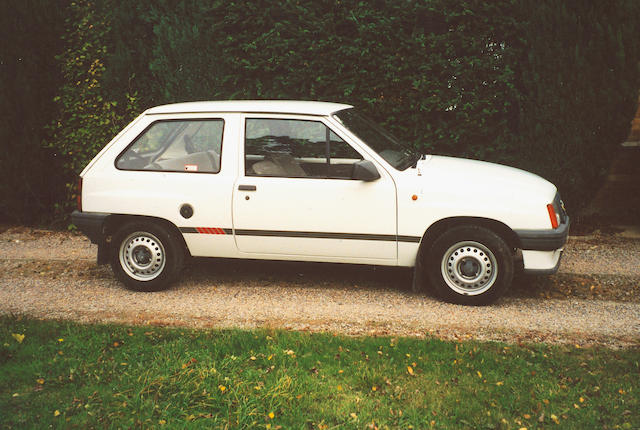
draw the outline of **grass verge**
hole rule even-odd
[[[472,342],[447,342],[434,339],[349,337],[281,331],[195,330],[97,325],[0,317],[0,428],[142,427],[189,428],[453,428],[640,428],[640,351],[634,350],[583,349],[569,346],[523,345]]]

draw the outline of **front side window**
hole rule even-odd
[[[224,121],[219,119],[211,120],[183,120],[157,121],[145,130],[116,160],[116,168],[124,170],[149,170],[154,171],[218,173],[220,169],[220,159]]]
[[[279,119],[247,119],[245,131],[245,170],[247,176],[305,177],[318,178],[351,179],[354,163],[362,159],[359,153],[322,123],[318,121]]]

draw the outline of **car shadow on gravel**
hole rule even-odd
[[[411,292],[412,269],[380,266],[326,263],[260,260],[222,259],[193,258],[184,269],[181,276],[181,280],[198,281],[215,281],[227,283],[253,285],[257,284],[274,283],[305,288],[349,289],[353,288],[377,290],[387,290],[391,289],[403,292]]]
[[[295,288],[317,288],[347,290],[354,289],[377,291],[394,291],[411,294],[411,289],[414,269],[382,266],[261,260],[219,259],[193,258],[182,273],[180,281],[173,288],[179,287],[180,282],[216,282],[243,286],[272,285]],[[554,275],[540,276],[516,275],[511,289],[504,296],[508,298],[571,299],[602,300],[629,302],[640,302],[640,286],[636,277],[605,275],[586,275],[559,273]],[[430,297],[435,297],[428,287],[424,294]]]

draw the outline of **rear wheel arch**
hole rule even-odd
[[[184,251],[186,257],[190,257],[191,254],[182,234],[176,225],[166,219],[155,217],[134,215],[112,214],[105,221],[103,229],[106,242],[109,243],[111,239],[121,226],[131,222],[148,222],[162,227],[168,230],[177,240],[181,245]]]

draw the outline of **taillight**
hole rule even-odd
[[[556,212],[554,207],[552,204],[548,204],[547,207],[552,227],[554,229],[558,228],[559,224],[559,216]]]
[[[82,185],[83,181],[82,177],[79,177],[78,179],[77,196],[77,207],[78,211],[82,211]]]

